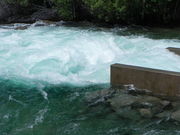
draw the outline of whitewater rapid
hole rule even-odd
[[[177,40],[172,40],[164,39],[158,40],[152,39],[142,36],[124,36],[118,35],[111,30],[95,30],[92,28],[69,27],[61,26],[52,26],[34,27],[32,26],[24,30],[17,30],[4,28],[0,27],[0,78],[31,81],[42,81],[54,84],[66,83],[79,84],[104,83],[108,83],[110,76],[110,65],[114,63],[120,63],[167,70],[176,71],[180,72],[180,57],[166,50],[167,47],[180,47],[180,42]]]

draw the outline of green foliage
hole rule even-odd
[[[118,20],[124,17],[123,16],[123,15],[126,9],[125,5],[124,4],[124,0],[83,0],[85,4],[89,6],[91,14],[95,15],[98,19],[106,22],[113,22],[114,20],[115,17],[117,21]]]
[[[151,18],[153,19],[157,19],[157,21],[162,21],[167,22],[172,19],[172,7],[174,2],[175,4],[177,0],[83,0],[90,9],[91,13],[96,16],[99,20],[109,22],[115,22],[122,21],[132,23],[139,23]]]
[[[73,20],[73,0],[53,0],[53,1],[55,4],[55,8],[59,10],[58,11],[61,17],[65,20]]]
[[[128,23],[142,24],[145,23],[145,24],[152,23],[168,23],[174,20],[178,17],[178,12],[176,11],[180,11],[180,1],[178,0],[5,0],[12,3],[18,3],[25,6],[29,4],[37,3],[41,4],[46,1],[50,1],[53,2],[54,7],[52,7],[58,10],[60,16],[65,20],[73,20],[77,17],[75,15],[80,16],[81,12],[76,12],[76,5],[85,6],[82,8],[87,10],[86,11],[91,15],[94,20],[97,20],[102,22],[113,23],[123,23],[121,22]]]

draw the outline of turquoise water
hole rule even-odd
[[[172,53],[165,49],[167,47],[180,47],[179,38],[171,35],[167,36],[167,33],[158,33],[155,31],[148,31],[141,29],[139,31],[126,28],[114,28],[84,27],[47,26],[39,27],[34,27],[32,24],[27,30],[13,30],[14,26],[1,26],[0,29],[0,135],[142,135],[176,135],[180,134],[180,130],[179,126],[171,122],[164,122],[160,124],[156,120],[134,121],[120,118],[114,114],[111,110],[106,109],[106,107],[96,108],[88,108],[84,100],[85,92],[100,90],[109,87],[109,75],[110,65],[114,63],[121,63],[176,71],[180,71],[180,57]],[[174,30],[168,30],[169,33],[174,33]]]

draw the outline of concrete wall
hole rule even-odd
[[[151,90],[154,94],[160,95],[173,96],[180,96],[180,74],[179,72],[175,72],[159,70],[147,68],[140,67],[127,65],[119,64],[113,64],[115,65],[111,65],[111,86],[113,87],[117,87],[121,85],[132,84],[133,84],[138,88]]]
[[[167,49],[172,52],[178,55],[180,55],[180,48],[168,47]]]

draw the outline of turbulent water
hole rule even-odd
[[[84,101],[84,96],[85,92],[103,89],[109,87],[109,75],[110,65],[114,63],[121,63],[174,71],[180,72],[180,57],[166,50],[167,47],[180,47],[180,43],[178,35],[180,31],[176,30],[171,30],[157,29],[151,30],[139,28],[138,29],[122,28],[105,28],[90,26],[83,27],[65,26],[56,26],[52,25],[40,27],[35,27],[31,25],[26,30],[14,30],[15,26],[21,26],[24,24],[15,24],[13,25],[4,25],[0,26],[0,135],[91,135],[162,135],[176,135],[180,134],[180,129],[178,126],[168,122],[164,122],[161,126],[157,121],[141,121],[141,122],[125,120],[111,114],[111,110],[105,110],[105,108],[88,109]]]

